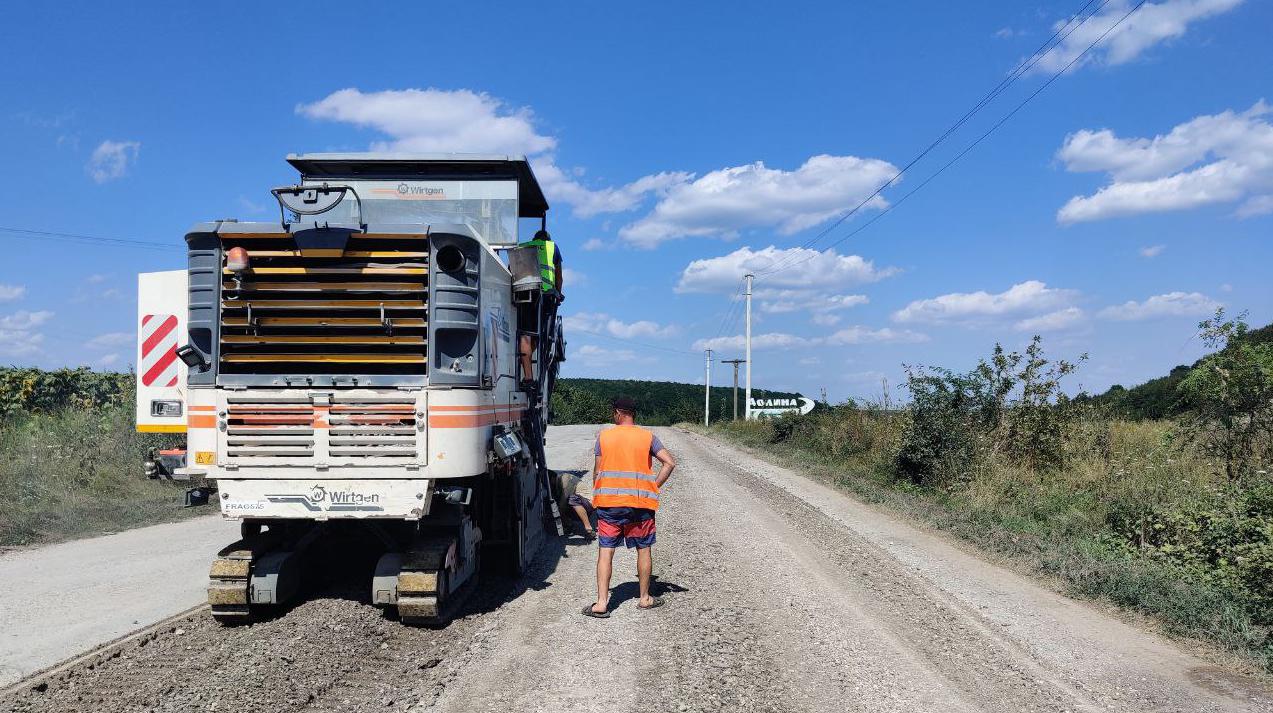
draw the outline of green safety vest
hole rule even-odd
[[[541,279],[541,287],[544,292],[549,292],[556,287],[556,276],[555,263],[556,251],[555,244],[552,240],[533,239],[518,246],[521,247],[533,246],[537,250]]]

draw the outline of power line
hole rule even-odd
[[[865,223],[827,246],[828,249],[835,247],[868,228],[878,220],[896,208],[943,173],[992,134],[1084,57],[1118,27],[1145,4],[1148,0],[1141,0],[1116,22],[1104,31],[1099,37],[1005,115],[986,131],[918,185]],[[814,256],[808,256],[798,259],[778,269],[771,270],[763,274],[771,274],[794,267],[810,260]]]
[[[826,228],[796,248],[798,249],[810,247],[835,230],[847,220],[858,212],[949,137],[982,109],[999,96],[1071,34],[1102,10],[1111,0],[1104,0],[1091,14],[1083,15],[1096,0],[1088,0],[1077,12],[1070,16],[1066,23],[1055,31],[1033,54],[1022,62],[954,123],[891,177],[860,202]],[[756,273],[758,278],[775,273],[789,266],[784,264],[791,259],[790,255]],[[1083,18],[1075,25],[1074,20],[1079,17]]]
[[[736,320],[736,313],[743,290],[743,281],[740,277],[738,289],[730,303],[729,308],[722,319],[714,338],[719,337],[726,333],[733,325]]]
[[[26,229],[0,226],[0,235],[6,237],[31,240],[50,240],[142,249],[158,250],[169,252],[176,250],[185,250],[181,245],[87,235]]]

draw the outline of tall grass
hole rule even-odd
[[[142,466],[148,448],[172,445],[174,437],[135,432],[132,404],[115,401],[104,405],[39,412],[13,411],[0,420],[0,546],[28,545],[112,531],[184,517],[192,513],[180,507],[181,485],[145,479]]]

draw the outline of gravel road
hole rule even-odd
[[[594,552],[578,537],[546,544],[528,575],[520,580],[486,579],[462,616],[443,630],[409,629],[385,619],[365,601],[364,588],[338,583],[276,618],[247,627],[221,629],[201,612],[0,696],[0,711],[433,711],[1056,711],[1273,711],[1273,692],[1253,680],[1220,671],[1155,635],[1144,633],[1081,603],[1066,599],[811,480],[704,437],[664,428],[657,431],[683,465],[664,491],[655,556],[656,586],[669,604],[653,612],[636,609],[632,553],[618,554],[612,618],[589,620],[578,611],[592,597]],[[553,428],[550,461],[558,470],[587,468],[595,426]]]

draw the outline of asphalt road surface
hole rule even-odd
[[[707,438],[668,429],[657,431],[682,464],[664,491],[655,556],[656,587],[668,604],[652,612],[636,609],[632,552],[617,555],[612,618],[594,621],[578,612],[593,596],[594,549],[577,537],[546,544],[528,575],[519,580],[485,579],[460,618],[442,630],[410,629],[385,618],[365,600],[365,586],[334,585],[270,620],[244,627],[221,629],[202,611],[0,693],[0,711],[447,711],[1152,711],[1273,711],[1273,692],[1250,678],[1224,672],[1161,638],[1141,631],[1082,603],[1067,599],[819,484]],[[550,462],[558,470],[588,468],[595,426],[551,428]],[[42,614],[48,622],[67,622],[99,613],[52,611]],[[18,641],[5,637],[5,651],[39,641],[27,628]],[[189,564],[202,578],[207,563]]]

